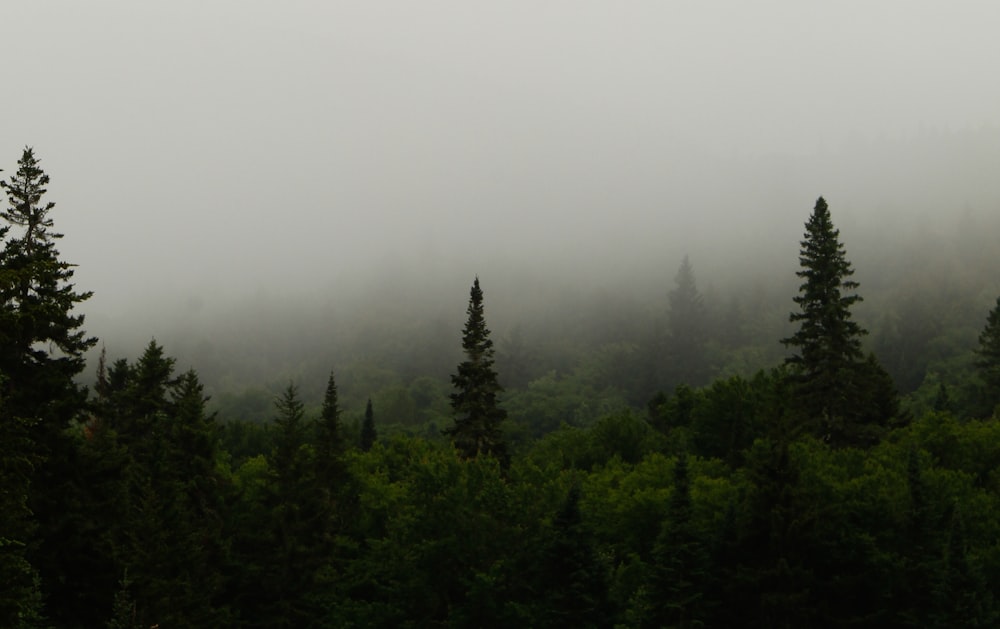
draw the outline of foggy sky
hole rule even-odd
[[[63,257],[78,265],[77,286],[97,293],[84,311],[109,314],[137,310],[149,313],[149,334],[155,334],[155,313],[167,306],[194,311],[220,300],[258,295],[333,294],[395,274],[427,286],[464,277],[454,289],[461,310],[472,274],[494,279],[513,267],[554,274],[627,273],[648,263],[663,264],[667,283],[686,252],[704,277],[720,250],[744,258],[783,256],[793,268],[803,224],[817,196],[825,195],[845,233],[880,212],[892,217],[1000,210],[1000,38],[1000,4],[993,2],[456,2],[64,1],[7,3],[3,11],[0,167],[10,174],[24,145],[32,145],[52,179],[49,193]]]

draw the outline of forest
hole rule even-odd
[[[1000,403],[1000,220],[969,214],[955,218],[953,232],[916,232],[888,247],[874,234],[855,242],[840,238],[835,211],[822,196],[805,206],[796,275],[759,283],[699,289],[695,258],[682,254],[651,300],[613,291],[566,292],[559,304],[533,311],[494,338],[489,313],[534,296],[494,290],[470,268],[468,299],[447,304],[451,318],[372,310],[352,319],[288,314],[286,336],[243,338],[237,348],[193,340],[170,348],[152,338],[135,356],[107,356],[112,340],[88,336],[83,313],[91,293],[74,284],[74,264],[61,258],[48,176],[29,147],[4,180],[0,253],[0,627],[541,627],[994,627],[1000,620]],[[335,352],[313,339],[324,326],[340,326]]]

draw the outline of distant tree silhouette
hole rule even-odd
[[[669,294],[670,309],[668,319],[668,329],[669,333],[667,357],[669,361],[667,371],[671,386],[682,383],[701,385],[706,378],[705,345],[707,326],[707,313],[702,296],[697,289],[693,268],[689,258],[686,254],[675,278],[676,286]]]
[[[368,398],[364,419],[361,430],[360,441],[360,446],[363,451],[369,451],[377,440],[377,433],[374,421],[374,416],[371,398]]]
[[[976,364],[985,385],[986,401],[990,411],[1000,402],[1000,297],[998,297],[995,306],[987,317],[987,323],[979,337],[979,346],[976,351],[977,359]]]

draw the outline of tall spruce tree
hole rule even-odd
[[[38,418],[45,431],[59,432],[80,409],[86,394],[73,380],[85,366],[84,353],[96,343],[96,339],[87,337],[82,329],[83,315],[73,314],[74,308],[91,296],[90,292],[76,292],[70,281],[73,276],[72,265],[60,259],[54,242],[63,236],[53,231],[53,221],[49,214],[56,204],[42,201],[49,178],[40,167],[31,148],[25,148],[15,173],[0,185],[6,193],[9,207],[0,214],[13,230],[6,226],[0,236],[6,237],[0,256],[0,369],[8,376],[6,403],[16,416]]]
[[[468,318],[464,328],[462,345],[466,358],[458,365],[457,372],[451,379],[456,391],[450,395],[455,424],[443,432],[451,437],[460,454],[467,459],[482,455],[494,456],[504,467],[508,464],[508,454],[500,425],[506,417],[506,413],[499,405],[498,396],[503,390],[498,382],[494,364],[494,348],[484,317],[483,293],[477,276],[471,289],[469,305],[467,310]]]
[[[802,414],[821,438],[836,445],[862,445],[877,439],[879,431],[873,429],[888,423],[892,418],[882,416],[895,410],[895,392],[890,380],[872,356],[866,360],[861,347],[861,339],[867,332],[851,317],[851,307],[863,299],[855,292],[859,283],[850,279],[854,272],[839,238],[839,231],[834,227],[826,201],[820,196],[807,223],[800,255],[801,270],[795,274],[804,280],[794,301],[801,310],[790,314],[790,322],[801,324],[797,332],[781,341],[795,352],[785,360],[791,366],[795,398]],[[872,381],[883,382],[877,391],[869,389]]]
[[[67,513],[66,504],[73,500],[72,480],[75,476],[75,445],[66,430],[71,420],[81,415],[86,404],[87,390],[75,381],[85,365],[84,353],[97,342],[82,331],[83,315],[74,314],[74,309],[91,296],[91,292],[77,292],[72,284],[73,266],[61,259],[55,244],[62,236],[54,231],[50,213],[56,204],[43,201],[49,179],[39,165],[32,149],[25,147],[15,172],[0,184],[8,202],[0,214],[6,224],[0,230],[3,246],[0,250],[0,371],[6,378],[2,386],[6,414],[25,423],[24,448],[37,463],[31,471],[29,507],[38,526],[35,543],[28,546],[28,559],[41,576],[43,594],[51,601],[62,601],[70,594],[59,583],[71,559],[62,544],[71,534],[74,526]]]
[[[995,306],[988,315],[986,324],[979,337],[979,346],[976,351],[977,359],[975,363],[980,372],[985,388],[984,392],[987,411],[992,411],[1000,402],[1000,297],[998,297]]]

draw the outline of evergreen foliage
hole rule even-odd
[[[985,387],[986,405],[991,412],[996,405],[1000,404],[1000,297],[998,297],[995,306],[988,315],[986,324],[979,336],[979,345],[976,351],[977,359],[976,364]]]
[[[328,491],[332,490],[335,483],[341,480],[343,472],[343,458],[346,448],[346,439],[342,422],[337,390],[333,372],[329,376],[317,428],[316,450],[317,476],[319,483]]]
[[[494,456],[505,467],[509,462],[506,445],[502,432],[501,425],[507,414],[499,405],[498,395],[503,391],[497,380],[497,374],[494,368],[494,348],[484,317],[483,294],[477,276],[470,292],[470,299],[467,311],[468,317],[463,333],[462,345],[466,359],[458,365],[457,373],[452,376],[452,383],[456,391],[450,395],[455,424],[444,432],[450,436],[460,454],[467,459],[482,455]]]
[[[10,225],[3,228],[4,247],[0,254],[0,369],[7,377],[7,405],[15,415],[40,418],[42,428],[58,432],[81,407],[84,393],[72,380],[85,366],[84,353],[97,342],[81,329],[85,317],[72,311],[91,296],[90,292],[76,292],[70,282],[74,273],[71,264],[61,260],[54,243],[63,236],[53,230],[53,220],[50,215],[55,206],[53,202],[43,202],[49,178],[40,167],[32,149],[26,147],[19,162],[16,173],[0,185],[5,192],[9,206],[0,215]]]
[[[1000,620],[994,585],[1000,578],[1000,422],[970,412],[983,389],[996,394],[1000,299],[972,352],[976,325],[969,328],[967,347],[928,378],[919,396],[928,410],[909,421],[886,371],[859,347],[863,330],[849,319],[856,286],[821,198],[803,241],[800,330],[785,342],[797,352],[784,366],[748,377],[732,375],[703,387],[685,383],[651,402],[648,422],[625,405],[619,383],[649,375],[636,371],[631,341],[589,348],[590,336],[551,367],[522,366],[521,417],[505,425],[478,279],[473,284],[463,342],[465,357],[453,379],[451,444],[434,423],[446,405],[445,382],[429,376],[410,386],[379,375],[340,396],[331,372],[317,421],[292,383],[278,395],[270,424],[230,423],[224,445],[197,372],[175,373],[176,361],[154,340],[135,361],[99,359],[92,401],[74,379],[88,345],[70,308],[87,297],[68,286],[70,268],[57,260],[47,205],[41,202],[46,179],[29,151],[6,188],[11,206],[0,234],[0,524],[0,626],[7,627],[699,627],[995,627]],[[346,447],[341,413],[381,378],[421,408],[426,425],[388,426],[379,447],[369,398],[357,450]],[[677,303],[700,303],[687,260],[678,277]],[[539,358],[538,334],[513,353]],[[508,458],[507,439],[519,446]]]
[[[705,626],[706,612],[706,597],[710,558],[694,527],[692,508],[691,485],[687,455],[680,455],[675,464],[667,513],[653,549],[654,564],[648,589],[652,602],[651,617],[647,625],[651,627],[666,626],[684,628]]]
[[[374,420],[374,415],[371,398],[367,402],[360,435],[360,447],[362,451],[368,452],[378,439],[377,432]]]
[[[570,490],[565,501],[554,518],[551,532],[543,547],[538,559],[540,571],[537,611],[535,616],[540,621],[538,626],[555,628],[588,627],[603,627],[608,625],[607,582],[589,533],[585,527],[580,510],[580,490],[575,484]]]
[[[0,625],[15,628],[41,626],[41,594],[38,588],[38,575],[28,559],[26,550],[36,528],[28,504],[32,474],[37,461],[30,436],[31,422],[11,416],[0,397],[0,434],[4,435],[0,443]],[[0,386],[4,380],[0,374]]]
[[[852,319],[851,308],[862,299],[855,291],[859,284],[851,278],[854,271],[839,240],[839,231],[834,227],[826,201],[820,196],[807,223],[800,256],[801,270],[795,274],[804,280],[794,301],[800,310],[790,314],[790,321],[799,324],[798,331],[781,341],[795,352],[785,360],[792,368],[795,396],[803,416],[812,425],[817,435],[835,445],[857,445],[871,443],[880,436],[891,417],[882,414],[891,410],[895,393],[887,374],[883,379],[879,372],[883,371],[873,358],[866,362],[861,347],[861,338],[868,332]],[[881,378],[884,385],[867,396],[863,389],[873,378]],[[887,398],[874,412],[865,404],[872,396]]]
[[[708,374],[705,353],[706,333],[708,328],[707,313],[703,298],[697,288],[693,268],[689,258],[686,254],[675,278],[676,287],[669,293],[670,309],[668,319],[669,342],[667,356],[670,363],[666,368],[670,384],[674,386],[683,382],[694,385],[701,385]]]
[[[0,228],[3,247],[0,251],[0,372],[5,376],[2,395],[6,415],[26,429],[17,439],[22,445],[22,454],[32,461],[30,484],[37,489],[28,495],[28,506],[37,525],[38,542],[28,545],[26,557],[41,578],[43,595],[59,600],[73,598],[72,592],[62,588],[62,577],[70,568],[63,543],[71,535],[73,525],[66,516],[65,504],[73,499],[71,481],[74,477],[75,447],[66,432],[72,420],[82,415],[86,408],[86,390],[74,380],[85,366],[84,353],[97,342],[82,330],[84,316],[73,311],[92,294],[74,291],[72,265],[60,259],[55,242],[63,236],[55,232],[51,212],[56,204],[43,200],[49,180],[31,149],[25,147],[14,174],[0,185],[6,194],[7,206],[0,213],[6,224]]]

